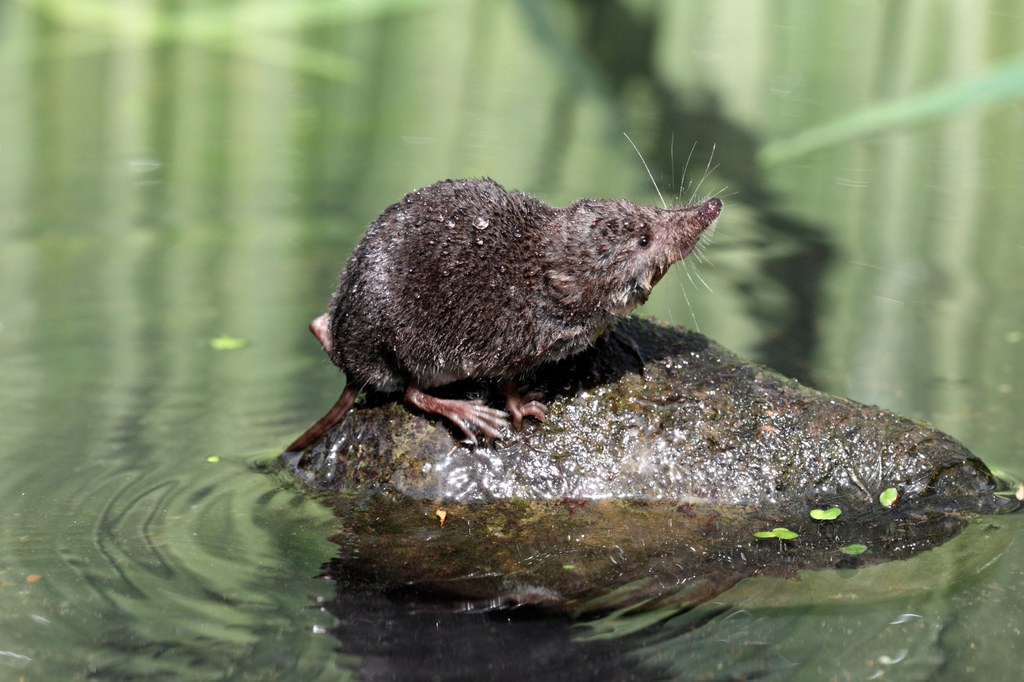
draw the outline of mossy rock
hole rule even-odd
[[[295,474],[335,509],[344,528],[335,539],[342,549],[334,571],[371,580],[384,587],[411,587],[491,605],[533,603],[564,609],[607,609],[637,603],[695,603],[718,593],[750,574],[788,575],[801,568],[852,567],[907,556],[951,538],[970,522],[965,512],[992,512],[1010,509],[989,469],[956,440],[917,421],[810,389],[766,368],[743,361],[703,335],[630,317],[621,321],[588,352],[538,370],[531,385],[544,393],[550,409],[546,423],[528,422],[521,431],[509,430],[501,441],[471,446],[460,443],[445,421],[416,414],[385,396],[368,396],[316,445],[285,457]],[[451,396],[496,397],[492,386],[467,384],[446,388]],[[808,511],[835,505],[844,511],[836,521],[813,521]],[[796,539],[758,538],[753,533],[782,527],[796,532]],[[889,487],[900,493],[894,507],[882,507],[877,496]],[[864,545],[868,551],[852,554],[849,545]]]

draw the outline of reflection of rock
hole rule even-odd
[[[492,603],[529,602],[597,608],[659,597],[694,603],[719,592],[745,576],[760,573],[786,574],[804,567],[855,566],[910,554],[948,539],[965,525],[959,510],[995,511],[1002,506],[989,470],[956,441],[917,422],[808,389],[767,369],[742,362],[706,337],[630,318],[588,352],[537,373],[536,387],[544,391],[551,409],[546,424],[529,423],[500,442],[471,449],[459,445],[444,423],[414,414],[398,403],[374,400],[353,410],[325,439],[289,462],[296,473],[311,488],[345,493],[327,498],[344,522],[338,567],[392,585],[414,585]],[[797,540],[756,539],[752,532],[783,525],[801,534]],[[839,505],[844,513],[837,521],[817,522],[807,516],[810,507]],[[901,496],[896,509],[885,509],[876,501],[880,490],[896,486]],[[852,556],[839,550],[850,542],[868,545],[868,553]],[[485,388],[453,387],[454,394]],[[443,527],[435,511],[447,511]]]

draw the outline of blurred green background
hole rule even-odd
[[[700,329],[735,351],[830,391],[927,419],[961,439],[992,465],[1019,474],[1024,466],[1024,6],[1010,0],[875,1],[743,0],[545,2],[482,0],[189,1],[13,0],[0,5],[0,460],[5,476],[0,488],[0,664],[29,679],[95,673],[112,679],[147,674],[225,676],[271,670],[323,674],[324,666],[358,669],[360,652],[335,660],[331,638],[309,634],[332,624],[308,608],[319,564],[331,556],[325,514],[278,478],[254,472],[331,403],[343,384],[304,327],[324,307],[344,259],[368,222],[405,192],[442,178],[486,175],[560,206],[584,195],[659,202],[644,162],[669,202],[717,193],[727,204],[704,262],[672,270],[640,313]],[[946,595],[899,607],[927,611],[937,628],[896,638],[925,680],[1018,669],[1022,561],[1015,544],[989,573],[964,585],[953,571]],[[858,615],[864,636],[852,647],[831,609],[788,614],[825,643],[797,671],[858,678],[876,643],[892,643],[890,603]],[[690,660],[682,642],[670,667]]]

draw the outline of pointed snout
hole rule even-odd
[[[719,216],[723,208],[723,202],[717,198],[711,198],[703,202],[672,210],[677,218],[672,224],[671,233],[672,252],[671,261],[674,262],[688,255],[693,249],[704,231],[709,228]]]
[[[703,220],[706,226],[710,225],[720,214],[723,207],[721,200],[715,197],[707,200],[697,207],[697,213]]]

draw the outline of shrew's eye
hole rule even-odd
[[[646,234],[642,234],[638,239],[638,245],[641,247],[645,247],[649,246],[650,242],[650,236]]]

